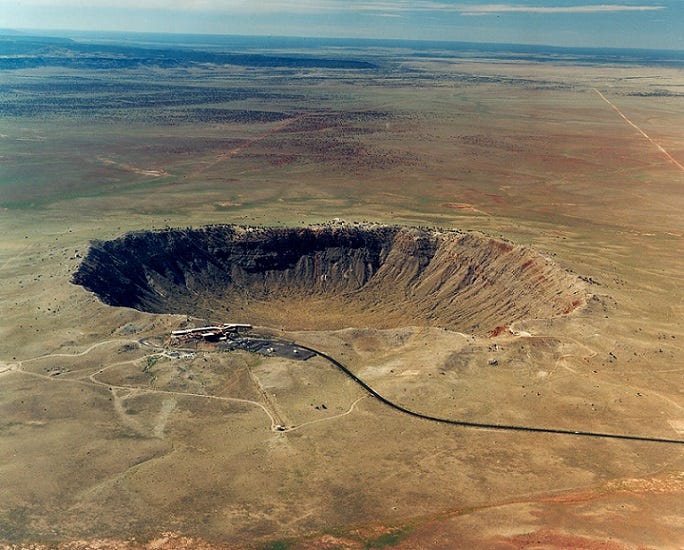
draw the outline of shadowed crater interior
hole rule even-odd
[[[586,292],[580,280],[534,250],[472,233],[376,225],[343,225],[302,228],[249,228],[233,226],[211,226],[200,229],[174,229],[130,233],[110,241],[95,241],[74,276],[72,281],[95,293],[104,303],[156,313],[179,313],[208,318],[216,322],[246,322],[290,329],[335,329],[347,327],[388,328],[411,325],[431,325],[482,333],[526,318],[547,318],[566,314],[584,303]]]

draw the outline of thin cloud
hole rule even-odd
[[[84,9],[140,9],[193,12],[238,13],[283,13],[308,14],[338,12],[359,12],[389,15],[405,13],[436,12],[457,13],[463,15],[487,15],[505,13],[537,13],[542,14],[607,13],[663,10],[664,6],[604,4],[600,5],[546,6],[499,4],[471,4],[429,0],[292,0],[285,2],[277,0],[87,0],[22,0],[22,6],[78,7]]]
[[[463,15],[485,15],[505,13],[526,13],[549,14],[591,14],[625,12],[656,11],[664,9],[664,6],[630,6],[610,4],[597,5],[555,6],[516,6],[505,4],[484,4],[482,5],[462,6],[459,11]]]

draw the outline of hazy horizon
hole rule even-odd
[[[561,51],[575,51],[660,52],[684,53],[684,48],[664,48],[627,46],[623,47],[609,46],[566,46],[544,43],[522,42],[516,43],[454,40],[384,38],[337,36],[322,36],[247,34],[229,33],[225,34],[184,32],[132,31],[83,29],[0,28],[0,34],[44,38],[97,40],[99,38],[116,42],[120,40],[136,42],[152,44],[158,42],[151,37],[161,39],[160,46],[168,44],[169,48],[177,43],[172,39],[164,40],[160,37],[191,38],[199,42],[203,37],[208,40],[207,44],[211,43],[211,39],[216,39],[220,45],[220,39],[261,39],[275,43],[268,45],[276,48],[304,46],[306,41],[316,45],[327,42],[331,44],[343,44],[348,42],[350,46],[366,43],[370,45],[374,43],[388,47],[399,46],[417,46],[424,44],[426,50],[451,45],[482,46],[483,51],[489,47],[496,49],[509,47],[520,48],[522,52],[527,48],[556,50]],[[296,41],[303,41],[299,45]]]
[[[574,1],[565,0],[525,1],[505,4],[475,1],[379,0],[348,1],[334,0],[295,0],[284,5],[274,0],[255,2],[240,0],[221,0],[172,1],[148,0],[131,1],[95,0],[85,5],[76,0],[0,0],[0,28],[48,32],[76,32],[85,31],[295,37],[377,39],[541,45],[565,47],[621,48],[684,50],[684,6],[675,0],[656,2],[625,1],[608,3],[594,0]]]

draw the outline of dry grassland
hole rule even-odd
[[[244,352],[165,355],[141,342],[177,328],[187,317],[108,307],[70,280],[91,240],[114,238],[129,230],[224,223],[301,226],[334,218],[476,230],[534,247],[584,279],[592,297],[586,307],[556,319],[528,319],[494,337],[416,325],[380,330],[361,325],[333,331],[293,331],[284,315],[278,334],[327,352],[389,398],[413,410],[456,419],[684,439],[684,293],[684,173],[654,143],[684,164],[683,72],[649,67],[510,63],[409,58],[396,70],[376,73],[312,70],[273,75],[266,71],[195,74],[199,85],[259,86],[284,97],[235,101],[231,108],[285,112],[279,121],[165,123],[68,116],[0,118],[0,451],[0,545],[73,548],[285,548],[369,548],[385,544],[400,548],[678,548],[684,544],[683,445],[458,428],[409,417],[383,405],[319,357],[303,362],[261,357]],[[278,414],[297,430],[274,433],[259,388],[267,391]],[[33,69],[7,73],[12,82],[41,81],[51,75]],[[594,91],[598,90],[653,142],[630,125]]]

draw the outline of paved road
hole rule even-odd
[[[533,432],[550,434],[635,441],[679,445],[684,445],[684,440],[626,434],[606,433],[581,430],[572,430],[527,426],[500,424],[484,423],[442,418],[424,414],[404,407],[383,396],[358,377],[345,366],[334,358],[318,350],[301,344],[296,344],[301,348],[314,353],[334,365],[382,403],[396,410],[414,417],[429,421],[471,428],[522,432]]]

